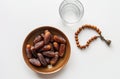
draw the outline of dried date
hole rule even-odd
[[[47,66],[47,63],[44,57],[41,53],[38,53],[37,55],[40,62],[43,66]]]
[[[62,37],[55,35],[54,34],[53,40],[59,43],[61,43],[65,44],[66,42],[66,40]]]
[[[51,51],[54,51],[54,48],[52,43],[49,43],[49,44],[51,47]]]
[[[32,58],[32,55],[31,46],[32,45],[28,44],[26,46],[26,53],[28,58]]]
[[[37,58],[37,54],[34,46],[31,46],[31,50],[33,57]]]
[[[53,42],[53,45],[56,51],[57,50],[59,49],[59,44],[57,42]]]
[[[49,45],[44,45],[44,47],[39,51],[47,51],[51,49],[51,45],[47,44]]]
[[[46,57],[45,59],[48,65],[50,62],[50,58],[48,58]]]
[[[48,44],[50,40],[51,37],[51,33],[47,30],[45,30],[44,40],[45,44]]]
[[[55,55],[56,54],[52,51],[46,51],[41,53],[44,54],[42,55],[49,57],[54,57]]]
[[[37,66],[41,66],[41,64],[39,60],[34,58],[30,58],[32,59],[29,59],[29,61],[32,65]]]
[[[36,50],[43,47],[44,45],[44,41],[39,41],[41,42],[36,43],[34,47],[35,47]]]
[[[61,57],[63,57],[65,52],[65,44],[60,44],[59,55]]]
[[[44,35],[45,37],[44,33],[41,33],[41,36],[44,40]]]
[[[55,65],[57,62],[59,57],[56,53],[55,57],[52,58],[50,62],[51,65]]]
[[[34,44],[42,40],[42,38],[39,34],[37,37],[36,36],[33,42]]]
[[[51,42],[55,41],[53,39],[53,35],[51,33],[50,42]]]

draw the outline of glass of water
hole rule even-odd
[[[74,23],[75,23],[79,21],[80,21],[80,20],[83,16],[84,12],[84,8],[82,4],[79,0],[64,0],[61,4],[59,8],[59,12],[60,16],[63,21],[63,22],[67,23],[71,23],[69,24]]]

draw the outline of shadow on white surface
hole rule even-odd
[[[64,73],[65,68],[64,66],[64,68],[57,72],[50,74],[42,74],[36,73],[38,77],[42,78],[43,79],[54,79],[61,74],[62,74],[63,71]]]

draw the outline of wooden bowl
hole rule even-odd
[[[65,66],[69,59],[71,50],[70,44],[68,39],[64,33],[58,29],[50,26],[41,26],[43,27],[39,27],[30,32],[27,36],[24,41],[22,50],[23,56],[25,62],[28,66],[29,67],[34,71],[38,73],[45,74],[49,74],[54,73],[60,70]],[[26,52],[26,46],[27,44],[31,44],[32,46],[32,43],[35,37],[36,36],[41,33],[43,33],[44,30],[48,29],[46,30],[48,30],[53,34],[55,34],[61,36],[65,38],[67,42],[66,45],[66,49],[64,57],[59,59],[59,60],[54,67],[53,65],[52,68],[44,67],[38,67],[34,66],[31,64],[30,63],[27,57]]]

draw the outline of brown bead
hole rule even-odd
[[[90,27],[88,28],[92,28],[92,26],[91,25],[87,25]]]
[[[79,32],[81,31],[77,30],[77,34],[81,33]]]
[[[82,26],[82,30],[86,27]]]
[[[77,29],[79,30],[79,32],[83,29],[81,28]]]
[[[77,43],[77,47],[80,47],[79,43],[78,45]]]
[[[77,31],[76,33],[75,31],[75,35],[78,35]]]
[[[93,37],[96,39],[99,37],[97,36]]]
[[[86,48],[86,45],[83,45],[82,47],[83,49]]]
[[[87,25],[83,25],[84,28],[87,28]]]
[[[91,40],[92,42],[94,39],[94,37],[92,37]]]
[[[92,27],[95,31],[97,29],[96,26],[92,26]]]
[[[79,44],[79,41],[76,41],[76,44]]]
[[[78,47],[81,47],[80,43],[79,45],[78,43]]]
[[[86,46],[88,47],[89,45],[87,42]]]
[[[76,36],[75,34],[75,38],[78,38],[77,34]]]
[[[92,38],[88,40],[89,44],[92,42]]]
[[[98,33],[100,36],[101,32],[100,29]]]
[[[91,26],[87,24],[86,25],[85,24],[86,28],[91,28]]]
[[[76,41],[78,41],[78,38],[75,38]]]
[[[87,43],[89,46],[90,43],[88,39]]]

